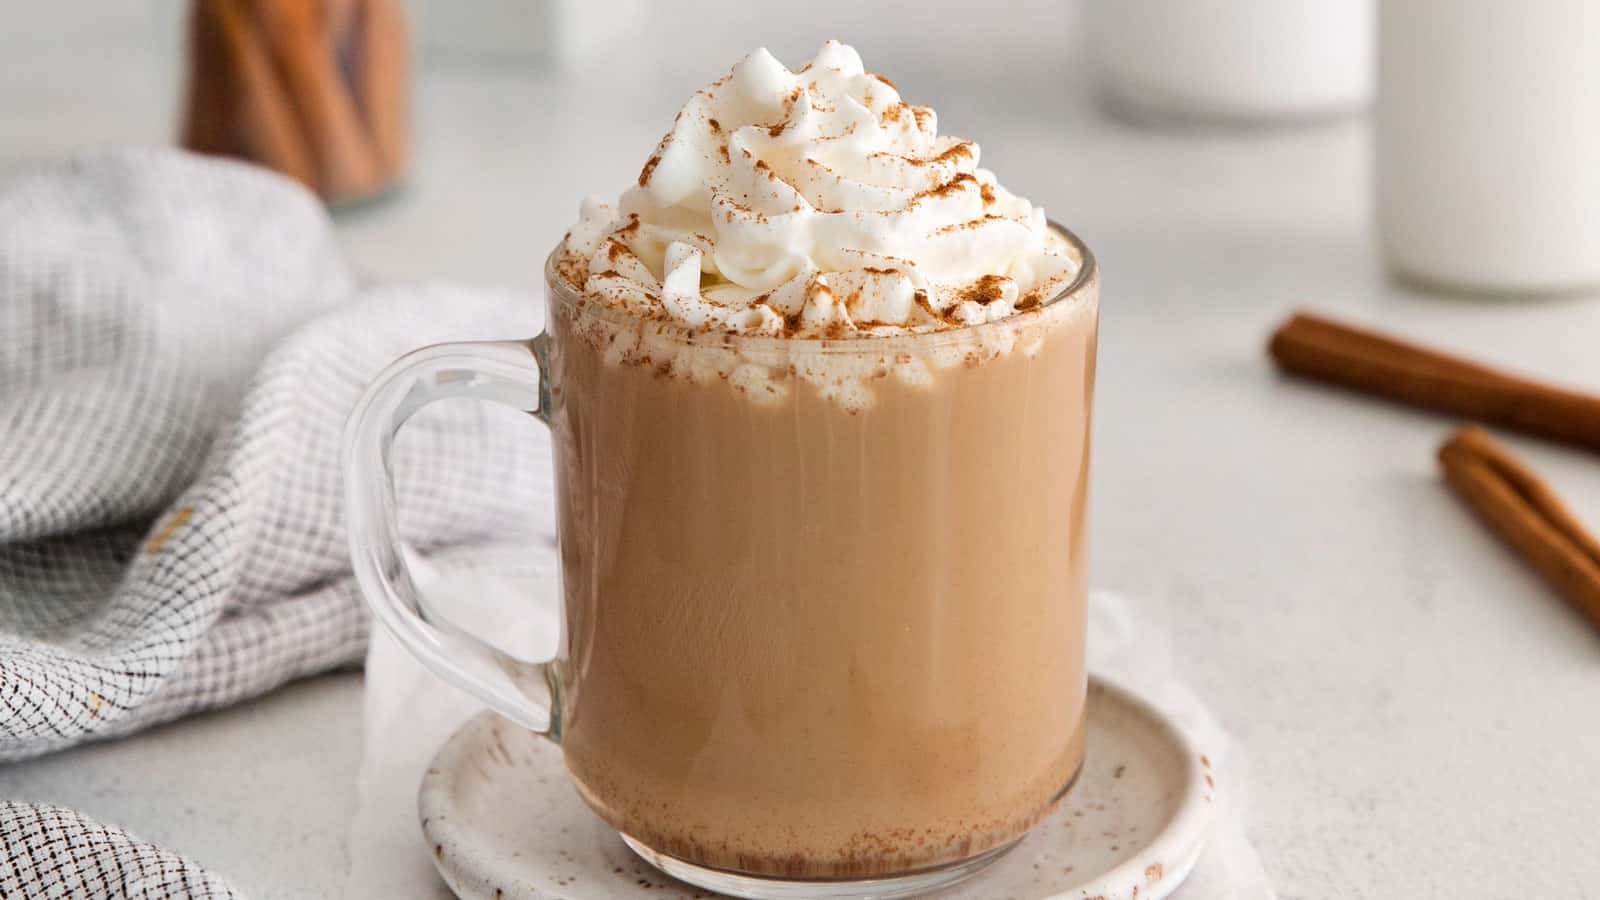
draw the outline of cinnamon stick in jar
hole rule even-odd
[[[1481,519],[1596,627],[1600,629],[1600,544],[1580,523],[1549,485],[1480,427],[1469,425],[1456,432],[1438,451],[1447,481]]]
[[[289,91],[305,135],[316,149],[318,191],[325,197],[336,200],[372,192],[378,187],[383,173],[348,86],[337,69],[333,42],[320,0],[267,0],[253,4],[261,31],[272,47],[281,79]]]
[[[1508,373],[1418,345],[1302,312],[1279,327],[1270,340],[1269,353],[1284,371],[1381,396],[1410,405],[1492,423],[1600,451],[1600,397],[1561,388]]]
[[[190,11],[188,30],[188,64],[191,74],[187,80],[186,113],[181,139],[182,146],[199,152],[213,154],[229,154],[237,151],[231,132],[228,105],[239,89],[228,72],[217,63],[227,52],[222,26],[212,9],[197,3]]]
[[[408,35],[403,11],[396,0],[195,0],[190,34],[190,69],[182,143],[191,150],[252,160],[301,181],[332,203],[358,200],[379,192],[400,178],[408,161]]]
[[[409,165],[409,106],[407,102],[409,61],[409,31],[406,20],[396,0],[367,0],[359,5],[358,18],[348,43],[353,87],[380,164],[387,172],[398,173]]]
[[[244,0],[211,0],[194,5],[192,31],[194,62],[186,136],[195,141],[189,149],[252,159],[314,188],[317,183],[317,163],[298,122],[287,90],[277,77],[269,48],[263,41]]]

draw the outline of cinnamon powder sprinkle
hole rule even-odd
[[[913,295],[913,303],[939,322],[949,325],[959,325],[960,321],[933,307],[925,290],[917,289]]]
[[[980,193],[985,210],[995,204],[996,200],[996,196],[991,185],[987,184],[980,184]]]
[[[984,306],[1003,298],[1003,286],[1010,280],[1003,276],[990,274],[983,276],[959,292],[958,296],[960,302],[974,302]]]
[[[647,186],[651,176],[654,170],[661,161],[661,156],[659,152],[650,157],[644,165],[638,178],[638,186],[642,188]]]
[[[950,147],[936,156],[930,157],[915,157],[880,151],[869,154],[875,158],[890,158],[897,159],[908,165],[919,168],[931,165],[947,163],[960,159],[971,158],[972,154],[971,143],[963,141]]]
[[[990,214],[977,219],[945,226],[935,230],[933,234],[949,233],[957,231],[974,229],[981,227],[987,222],[1004,219],[1006,217]]]
[[[896,84],[886,77],[875,73],[871,76],[884,84],[897,91],[898,93],[898,88]]]
[[[914,196],[910,202],[913,206],[926,198],[942,198],[966,190],[968,184],[977,184],[976,177],[969,173],[961,173],[950,180],[934,188],[921,192]]]

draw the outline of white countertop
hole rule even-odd
[[[1387,285],[1375,256],[1369,223],[1367,129],[1359,121],[1290,132],[1168,134],[1127,127],[1097,112],[1065,36],[1066,20],[1054,14],[1003,60],[935,67],[891,36],[857,40],[869,65],[891,75],[912,99],[938,107],[943,128],[982,141],[985,164],[1083,235],[1102,261],[1104,289],[1093,492],[1093,583],[1147,598],[1169,612],[1177,667],[1239,740],[1250,763],[1249,831],[1283,897],[1600,897],[1599,636],[1480,527],[1441,482],[1433,455],[1450,421],[1277,376],[1264,359],[1265,335],[1291,308],[1306,304],[1556,379],[1600,389],[1600,298],[1505,303],[1424,298]],[[429,67],[419,79],[416,177],[407,193],[339,223],[349,254],[376,279],[432,278],[537,288],[543,254],[559,237],[585,191],[608,193],[630,180],[684,96],[769,32],[781,59],[792,60],[832,29],[782,19],[711,39],[675,22],[583,78],[510,69]],[[342,883],[361,733],[361,676],[347,672],[315,679],[238,708],[0,769],[0,796],[70,805],[200,859],[257,898],[328,895]],[[0,174],[77,148],[169,139],[176,86],[171,46],[139,39],[171,18],[95,28],[103,53],[11,31],[0,42]],[[1552,479],[1586,519],[1600,527],[1600,457],[1512,436],[1507,441]],[[928,40],[958,40],[968,25],[946,22]],[[0,0],[0,18],[21,15],[23,4]]]

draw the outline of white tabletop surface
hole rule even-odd
[[[1600,897],[1600,716],[1600,637],[1485,532],[1441,482],[1433,455],[1451,421],[1278,377],[1264,359],[1265,335],[1290,309],[1306,304],[1559,380],[1600,389],[1600,298],[1493,303],[1425,298],[1387,285],[1373,247],[1365,123],[1252,133],[1163,133],[1118,124],[1095,108],[1060,5],[1023,27],[1021,1],[979,4],[995,17],[929,16],[908,35],[887,22],[855,29],[851,3],[837,2],[714,30],[686,13],[618,28],[606,62],[571,72],[429,63],[418,78],[415,179],[404,196],[338,222],[351,258],[372,277],[538,286],[541,261],[587,192],[613,193],[633,177],[683,97],[763,40],[787,61],[800,62],[823,36],[849,38],[913,100],[938,107],[942,128],[981,141],[986,166],[1087,238],[1105,272],[1092,524],[1093,582],[1147,598],[1169,613],[1178,668],[1240,742],[1250,765],[1249,830],[1282,897]],[[361,675],[344,672],[298,684],[259,701],[123,739],[0,768],[0,796],[70,805],[200,859],[258,898],[329,895],[342,883],[361,732]],[[96,8],[52,19],[21,0],[0,0],[0,175],[67,152],[118,143],[169,141],[178,82],[171,16]],[[1513,436],[1509,442],[1555,482],[1588,521],[1600,526],[1600,457]]]

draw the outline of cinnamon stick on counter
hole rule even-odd
[[[1541,574],[1544,579],[1600,628],[1600,543],[1585,530],[1547,483],[1477,426],[1468,425],[1459,430],[1438,452],[1448,482],[1479,516]]]
[[[1274,332],[1268,351],[1280,367],[1293,373],[1384,396],[1403,403],[1493,423],[1600,451],[1600,397],[1579,393],[1509,374],[1437,351],[1307,313],[1298,313]]]

